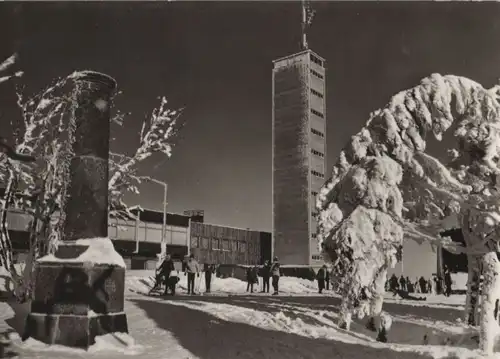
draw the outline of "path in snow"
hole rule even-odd
[[[390,298],[383,308],[393,315],[394,323],[388,339],[394,344],[382,344],[375,341],[375,334],[365,328],[363,321],[354,321],[351,332],[342,331],[336,325],[340,300],[330,292],[323,296],[317,295],[314,283],[283,277],[284,287],[289,295],[276,297],[265,294],[245,295],[245,283],[234,279],[215,279],[214,286],[220,293],[208,296],[185,296],[183,283],[185,278],[181,277],[180,296],[161,299],[147,297],[127,291],[126,309],[128,316],[130,333],[140,346],[120,353],[102,350],[91,353],[80,351],[61,351],[22,344],[17,349],[23,358],[57,359],[76,358],[117,359],[127,355],[144,359],[162,358],[177,359],[290,358],[330,358],[361,359],[366,356],[376,358],[405,358],[446,357],[456,352],[454,358],[465,358],[467,354],[477,356],[469,350],[446,347],[425,347],[421,345],[424,334],[436,329],[438,339],[444,336],[458,338],[465,329],[456,320],[463,315],[459,305],[437,303],[411,302]],[[150,280],[144,277],[127,277],[127,287],[136,291],[147,290]],[[6,304],[1,303],[0,310],[1,319],[6,319],[13,314]],[[233,292],[238,295],[228,297],[223,293]],[[456,303],[460,303],[460,298],[455,298]],[[466,342],[460,346],[469,347]]]

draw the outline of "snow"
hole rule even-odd
[[[106,111],[108,108],[108,102],[106,100],[102,99],[99,99],[95,101],[95,106],[102,112]]]
[[[252,297],[243,297],[246,287],[245,282],[232,278],[213,278],[212,296],[170,298],[160,299],[138,295],[137,290],[147,291],[149,287],[143,283],[151,283],[150,276],[154,271],[138,271],[132,270],[127,272],[126,282],[127,286],[125,308],[128,319],[130,334],[116,333],[96,338],[96,343],[87,351],[59,346],[49,346],[32,339],[22,342],[18,335],[12,335],[13,350],[19,352],[23,358],[54,359],[88,358],[103,359],[119,359],[125,355],[150,359],[165,357],[173,359],[197,359],[197,355],[190,351],[172,329],[166,329],[159,324],[158,319],[165,315],[161,310],[161,306],[187,309],[197,313],[204,313],[209,316],[210,323],[201,323],[205,317],[195,315],[186,319],[192,327],[192,335],[198,336],[196,340],[202,348],[215,345],[204,343],[205,335],[197,334],[196,327],[208,325],[215,328],[223,323],[228,326],[241,324],[250,326],[262,331],[271,331],[266,335],[274,339],[258,344],[263,358],[284,358],[274,350],[274,346],[284,349],[293,344],[295,336],[317,340],[327,340],[333,348],[343,343],[354,345],[359,348],[359,353],[372,353],[365,350],[382,349],[397,352],[404,358],[404,353],[418,353],[437,359],[451,357],[462,359],[494,359],[494,355],[486,357],[473,348],[476,344],[469,338],[476,332],[458,321],[454,322],[414,315],[409,302],[393,300],[397,305],[407,309],[383,318],[392,322],[392,328],[389,332],[389,344],[375,341],[372,333],[366,330],[361,322],[354,323],[350,332],[340,329],[337,324],[338,312],[333,309],[334,301],[339,302],[335,295],[323,296],[325,305],[317,306],[314,298],[321,297],[316,292],[316,283],[288,276],[280,279],[283,291],[279,297],[257,294]],[[465,296],[449,297],[427,295],[427,301],[414,303],[438,309],[452,308],[456,300],[464,304]],[[4,319],[11,317],[13,313],[6,303],[0,303],[0,316]],[[288,344],[275,338],[271,332],[281,333],[292,336]],[[282,295],[306,299],[303,306],[282,297]],[[153,318],[147,310],[149,303],[160,309]],[[221,347],[219,357],[236,357]],[[179,294],[184,294],[185,278],[181,275]],[[234,291],[241,296],[228,297],[227,293]],[[301,349],[311,352],[312,358],[314,347]],[[252,340],[250,336],[240,341]],[[409,331],[401,336],[402,330]]]
[[[304,279],[288,277],[281,277],[279,284],[280,293],[287,295],[311,295],[318,293],[317,283]],[[247,283],[235,278],[217,278],[213,275],[211,285],[211,292],[215,295],[247,295],[246,289]],[[128,290],[141,293],[148,293],[151,287],[154,283],[154,270],[145,270],[143,271],[127,271],[126,283]],[[181,290],[187,290],[187,277],[181,272],[177,274],[180,280],[177,287]],[[197,278],[195,284],[201,292],[205,292],[205,287],[204,274]],[[254,286],[254,293],[260,292],[263,280],[259,277],[260,283]]]
[[[2,62],[0,64],[0,71],[4,71],[15,63],[17,59],[17,54],[14,54]]]
[[[68,242],[68,244],[73,243],[77,245],[89,246],[81,255],[73,259],[60,259],[51,254],[44,256],[37,261],[41,262],[72,262],[79,263],[84,262],[96,264],[105,264],[114,265],[119,267],[126,268],[124,260],[122,256],[118,254],[114,248],[112,241],[108,238],[93,238],[89,239],[80,239],[73,242]]]
[[[70,348],[59,345],[48,345],[32,338],[29,338],[25,341],[22,344],[23,349],[36,352],[40,352],[44,351],[52,353],[53,352],[58,352],[80,356],[86,353],[96,354],[97,353],[120,353],[126,355],[138,355],[143,353],[145,349],[142,345],[137,344],[133,338],[129,334],[123,333],[114,333],[112,334],[108,334],[101,336],[95,338],[96,342],[86,351],[82,349]],[[15,335],[12,339],[19,340]]]

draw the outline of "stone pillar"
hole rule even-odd
[[[110,103],[117,83],[111,78],[100,73],[85,71],[73,76],[75,87],[73,94],[74,103],[73,112],[75,123],[73,130],[74,137],[73,154],[70,165],[67,202],[62,210],[66,218],[62,241],[55,255],[48,255],[37,260],[35,270],[35,284],[31,306],[31,311],[27,319],[24,337],[32,337],[45,343],[87,348],[94,343],[97,336],[115,332],[128,332],[127,321],[124,309],[125,264],[122,257],[115,251],[112,242],[107,238],[108,220],[108,176]]]

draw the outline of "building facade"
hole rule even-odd
[[[270,259],[270,254],[268,258],[262,258],[261,242],[262,232],[203,223],[193,222],[191,224],[191,251],[201,263],[220,264],[261,264],[264,259]]]
[[[146,209],[139,212],[136,220],[126,220],[114,218],[110,218],[108,222],[108,237],[113,241],[115,248],[124,258],[128,269],[151,269],[155,268],[157,260],[157,255],[161,252],[162,242],[163,212]],[[189,253],[190,233],[189,227],[190,221],[190,217],[178,214],[166,213],[165,239],[164,243],[167,253],[171,254],[174,260],[181,260]]]
[[[306,50],[299,53],[279,59],[274,61],[272,84],[273,100],[272,132],[273,170],[273,251],[283,264],[314,265],[322,263],[316,237],[317,224],[315,208],[316,197],[325,180],[326,158],[326,110],[325,99],[326,93],[325,60],[310,50]]]
[[[192,252],[201,263],[222,264],[260,264],[271,257],[271,233],[215,225],[204,223],[204,216],[202,211],[193,211],[186,215],[170,213],[166,213],[165,238],[163,245],[174,260],[181,261]],[[128,220],[110,217],[108,221],[108,237],[112,240],[116,250],[123,256],[128,269],[155,269],[162,246],[163,212],[146,209],[140,211],[136,220],[132,219]],[[15,261],[22,262],[30,248],[29,239],[29,230],[32,217],[19,211],[13,210],[8,212],[7,218]]]

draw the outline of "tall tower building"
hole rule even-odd
[[[325,180],[326,158],[326,114],[325,97],[326,93],[325,74],[325,60],[304,46],[306,50],[274,61],[272,84],[273,98],[272,134],[273,144],[273,241],[274,255],[279,257],[281,264],[312,265],[321,263],[316,237],[315,201],[318,193]]]

